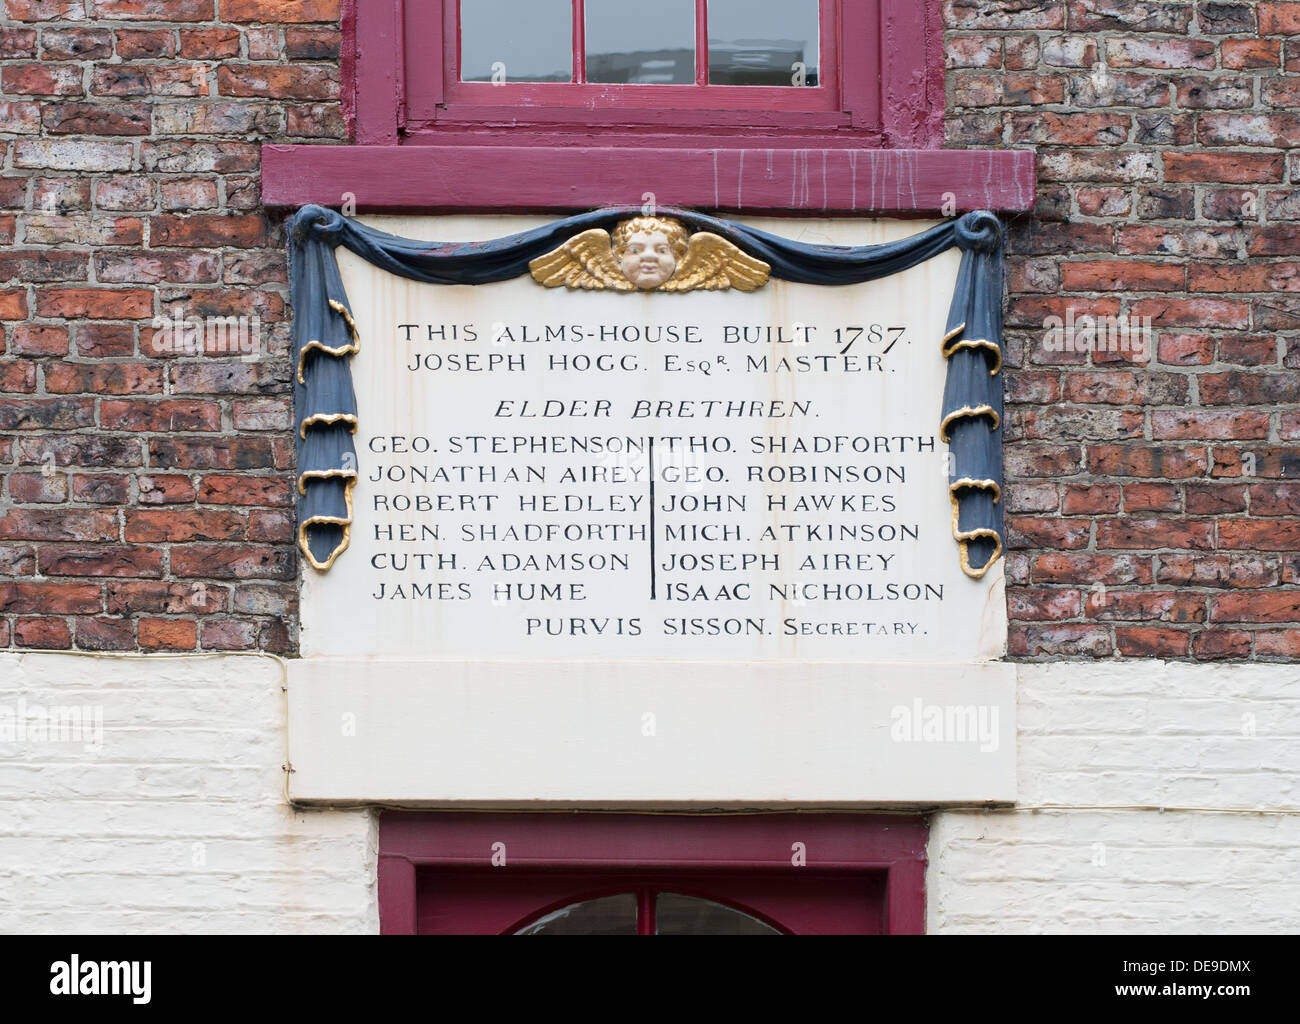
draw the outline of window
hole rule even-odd
[[[938,0],[658,0],[651,5],[615,0],[354,0],[345,14],[345,102],[351,97],[358,141],[422,142],[472,131],[486,144],[485,131],[521,136],[532,130],[617,134],[648,125],[669,133],[709,129],[724,135],[763,129],[814,135],[836,133],[858,146],[940,145],[943,94]],[[913,109],[897,125],[886,101],[889,92]],[[390,95],[394,97],[391,125],[381,112]]]
[[[349,196],[362,211],[575,210],[605,206],[679,206],[740,213],[936,213],[958,209],[1026,210],[1034,200],[1034,156],[1031,150],[943,150],[944,93],[941,0],[658,0],[646,6],[627,0],[343,0],[342,99],[352,145],[264,145],[261,195],[266,206],[338,205]]]
[[[838,0],[657,0],[652,8],[622,0],[455,0],[446,4],[444,60],[445,105],[430,106],[413,95],[407,130],[422,131],[425,122],[450,119],[555,121],[581,116],[588,120],[633,121],[647,112],[687,111],[691,121],[757,125],[795,122],[785,112],[839,114],[815,121],[824,125],[846,123],[836,72]]]
[[[700,815],[439,813],[385,812],[380,820],[379,889],[381,928],[386,933],[542,935],[546,934],[721,935],[920,933],[924,928],[925,822],[918,817],[836,814]]]

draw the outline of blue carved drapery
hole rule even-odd
[[[326,571],[348,545],[352,515],[352,491],[360,468],[352,437],[359,421],[348,361],[361,344],[334,253],[340,245],[380,268],[404,278],[435,284],[487,284],[528,274],[530,261],[553,250],[577,233],[596,227],[613,228],[617,222],[642,213],[639,208],[609,208],[560,220],[540,228],[488,242],[436,243],[400,238],[361,224],[325,207],[305,206],[288,221],[295,358],[295,422],[297,426],[299,545],[313,567]],[[948,361],[947,381],[939,413],[940,435],[949,445],[949,490],[953,511],[953,531],[965,573],[978,579],[1003,551],[1002,364],[1003,228],[991,212],[971,213],[907,239],[882,245],[850,247],[802,244],[736,223],[682,210],[658,210],[657,215],[676,218],[693,229],[712,231],[772,266],[772,276],[788,281],[831,286],[871,281],[910,269],[956,246],[964,253],[941,350]]]

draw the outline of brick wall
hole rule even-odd
[[[95,650],[295,650],[297,562],[293,534],[286,269],[280,228],[259,209],[259,143],[264,140],[314,141],[343,135],[338,98],[339,0],[5,0],[0,32],[0,309],[4,349],[0,370],[0,647]],[[204,319],[204,333],[161,332],[153,317]],[[249,317],[235,345],[232,326],[207,325],[207,317]]]
[[[945,0],[950,145],[1038,147],[1039,207],[1011,227],[1007,444],[1011,653],[1018,657],[1290,658],[1300,654],[1300,409],[1293,370],[1300,362],[1300,155],[1287,152],[1300,141],[1300,3],[1089,0]],[[258,208],[258,143],[342,139],[338,91],[338,0],[5,0],[0,32],[0,327],[0,647],[102,650],[296,650],[296,609],[285,275],[279,224]],[[1082,351],[1048,342],[1047,317],[1151,318],[1151,351]],[[261,338],[252,355],[169,343],[152,322],[179,309],[183,317],[256,316]]]
[[[1133,0],[949,0],[944,6],[948,60],[948,139],[956,146],[1036,146],[1040,185],[1034,216],[1017,219],[1010,235],[1007,398],[1010,651],[1028,658],[1140,656],[1278,660],[1300,655],[1300,376],[1300,152],[1300,33],[1300,2],[1137,2]],[[1151,321],[1151,345],[1125,344],[1120,324],[1102,352],[1080,334],[1067,346],[1044,322],[1073,315]]]

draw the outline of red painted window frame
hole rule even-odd
[[[925,926],[926,822],[920,817],[866,814],[652,815],[565,812],[532,814],[386,811],[379,823],[378,892],[382,934],[495,934],[515,928],[545,912],[584,899],[652,886],[715,900],[803,934],[856,933],[923,934]],[[839,896],[855,902],[836,914],[827,904]],[[792,848],[802,842],[807,864],[794,866]],[[805,886],[816,886],[823,898],[812,902],[802,897]],[[863,906],[879,907],[878,916],[865,921]],[[505,866],[492,866],[493,852],[503,850]]]
[[[939,0],[822,0],[824,63],[835,70],[833,82],[809,89],[705,86],[656,86],[590,87],[555,84],[503,86],[457,82],[456,57],[429,58],[458,52],[458,0],[343,0],[342,98],[350,132],[358,143],[421,143],[455,132],[501,125],[517,136],[522,125],[553,135],[604,128],[623,132],[636,125],[697,134],[708,129],[726,134],[761,128],[795,130],[803,136],[839,137],[839,145],[938,147],[942,141],[943,66]],[[556,102],[550,97],[559,93],[612,100],[597,107]],[[421,40],[419,60],[412,54],[409,40]],[[920,91],[931,101],[918,106],[913,94]],[[691,95],[687,100],[673,99],[679,89]],[[500,102],[504,98],[519,100],[521,105]],[[799,109],[814,101],[818,109]]]
[[[624,107],[565,114],[551,121],[521,119],[513,108],[508,120],[415,120],[411,116],[447,99],[443,62],[405,53],[412,16],[429,22],[423,52],[443,53],[444,23],[428,13],[448,0],[343,0],[342,99],[351,145],[265,144],[262,153],[262,201],[268,207],[354,203],[361,212],[569,212],[605,206],[641,206],[650,192],[657,204],[747,214],[946,215],[976,209],[1016,212],[1032,209],[1035,196],[1035,158],[1032,150],[943,150],[944,65],[941,0],[840,0],[840,91],[847,100],[839,111],[739,111],[639,110],[631,121]],[[874,41],[860,60],[843,41],[859,35]]]
[[[838,73],[843,0],[818,0],[821,13],[819,86],[802,88],[708,86],[704,61],[697,66],[697,82],[692,85],[601,85],[581,82],[585,66],[580,18],[586,0],[574,0],[574,83],[460,83],[459,0],[408,0],[405,9],[406,38],[439,39],[445,59],[440,69],[433,60],[416,65],[408,60],[405,135],[414,138],[450,124],[474,125],[531,123],[555,128],[642,124],[693,129],[703,126],[836,128],[853,124],[853,110],[874,112],[879,101],[863,85],[876,79],[880,53],[872,44],[854,56],[861,73],[852,75],[847,88],[842,90]],[[860,19],[878,18],[879,0],[848,0],[850,26],[864,36],[866,31],[852,26]],[[696,52],[707,52],[707,23],[697,15]]]

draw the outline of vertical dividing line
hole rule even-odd
[[[708,0],[696,0],[696,86],[704,86],[709,84],[708,18],[707,9]]]
[[[654,437],[648,438],[649,468],[650,479],[649,484],[649,519],[650,585],[651,593],[650,597],[652,601],[656,599],[656,535]]]
[[[654,890],[648,889],[641,889],[637,895],[638,908],[637,915],[637,935],[655,935],[657,931],[655,896]]]
[[[579,84],[586,83],[585,11],[585,0],[573,0],[573,81]]]

